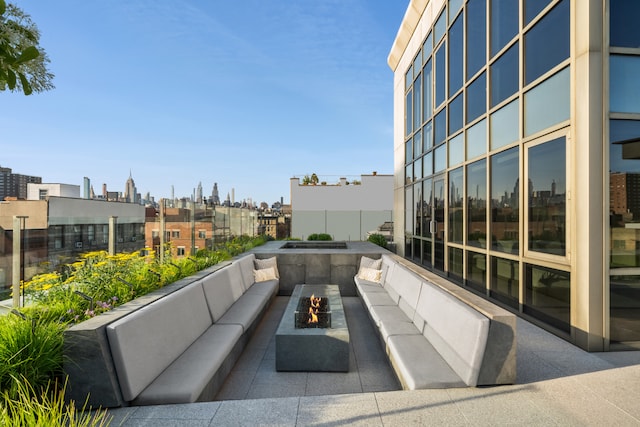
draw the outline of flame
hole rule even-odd
[[[322,298],[318,297],[316,298],[314,294],[312,294],[312,296],[310,298],[310,303],[311,307],[315,308],[316,310],[320,307],[320,303]]]
[[[309,319],[308,323],[318,323],[317,308],[314,312],[314,309],[311,307],[309,307]]]

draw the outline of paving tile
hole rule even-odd
[[[301,397],[299,406],[297,422],[298,426],[314,425],[331,426],[347,425],[382,426],[382,422],[378,412],[377,404],[374,394],[368,393],[366,394],[356,394],[336,396]]]
[[[247,348],[243,353],[234,366],[232,371],[246,371],[255,373],[258,369],[264,357],[267,348]]]
[[[279,382],[271,384],[253,384],[247,394],[246,399],[283,398],[304,396],[306,388],[306,382],[302,383],[284,383]]]
[[[213,426],[226,425],[264,425],[295,426],[298,407],[298,397],[293,398],[275,399],[261,399],[237,401],[230,401],[222,403],[211,424]]]
[[[255,377],[255,373],[247,371],[232,371],[227,378],[221,389],[216,396],[214,400],[218,401],[223,400],[234,400],[246,398]]]
[[[439,426],[465,426],[473,423],[466,419],[460,410],[450,398],[445,390],[419,390],[417,391],[400,391],[375,394],[382,422],[386,425],[395,426],[416,426],[420,425]]]
[[[374,361],[358,361],[358,371],[363,389],[363,391],[382,391],[399,390],[402,388],[393,371],[389,365],[381,365],[380,362]]]
[[[218,402],[208,402],[204,403],[194,403],[186,405],[180,404],[159,405],[147,406],[141,406],[128,418],[131,420],[137,419],[148,420],[199,420],[210,421],[218,410],[221,404]]]
[[[320,373],[312,372],[308,374],[305,396],[329,395],[338,394],[360,393],[363,391],[359,375],[356,371],[346,373],[324,372]]]

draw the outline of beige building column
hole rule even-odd
[[[608,138],[605,133],[605,101],[604,86],[608,86],[605,76],[605,41],[603,37],[603,2],[599,0],[577,0],[572,2],[572,56],[574,60],[572,64],[572,129],[569,147],[570,171],[573,190],[569,197],[574,220],[570,223],[572,279],[571,288],[571,317],[572,333],[575,344],[589,351],[603,351],[605,346],[605,321],[608,290],[605,263],[609,253],[605,215],[608,204],[608,152],[607,148]]]

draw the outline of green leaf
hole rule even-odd
[[[15,89],[16,83],[16,76],[13,70],[9,69],[7,71],[7,83],[9,87],[10,91],[11,90]]]
[[[40,55],[39,51],[33,46],[29,46],[31,47],[27,47],[15,61],[15,65],[19,65],[36,58]]]
[[[33,90],[28,80],[24,74],[23,73],[19,73],[19,77],[21,82],[24,94],[25,95],[29,95],[33,93]]]
[[[6,4],[4,0],[0,0],[0,15],[3,15],[5,13],[6,9]]]

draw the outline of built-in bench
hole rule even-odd
[[[515,315],[439,277],[392,254],[383,254],[376,264],[368,258],[362,259],[358,275],[354,279],[357,290],[377,331],[381,342],[400,381],[405,389],[443,388],[515,383],[516,369],[516,320]]]
[[[118,318],[104,326],[106,339],[83,339],[84,331],[69,331],[70,349],[82,350],[83,343],[100,343],[90,359],[67,356],[72,359],[68,365],[75,395],[86,389],[99,396],[99,403],[104,406],[141,405],[183,403],[212,400],[240,355],[262,316],[279,290],[276,265],[274,270],[259,270],[266,280],[256,282],[254,272],[257,263],[269,261],[257,261],[253,253],[233,260],[207,274],[202,275],[175,290],[161,290],[163,294],[149,302],[134,300],[130,304],[139,307],[132,309],[123,305],[109,314]],[[87,378],[87,386],[83,386],[81,375],[92,375],[92,367],[97,367],[96,375],[109,378],[113,392],[100,391],[97,384]],[[127,311],[125,315],[118,315],[118,311]],[[116,396],[107,400],[104,396]]]

